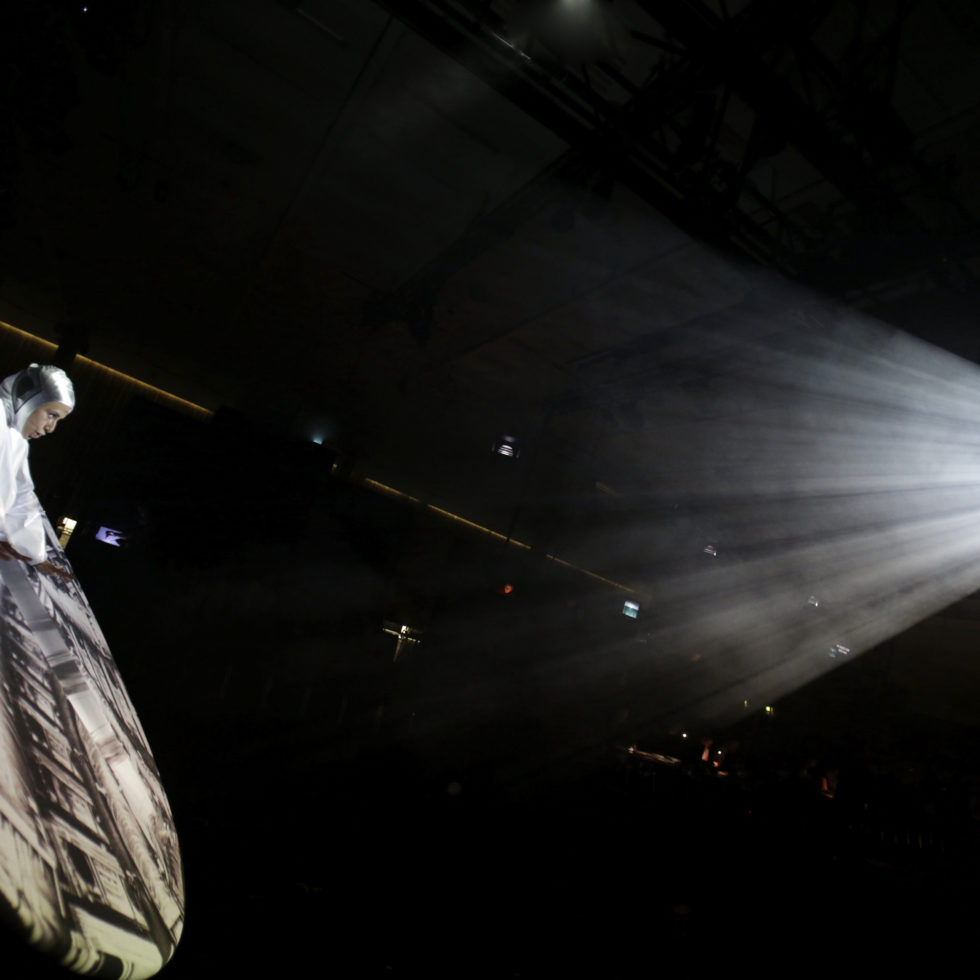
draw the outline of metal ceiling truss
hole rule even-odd
[[[774,227],[765,227],[731,205],[738,195],[730,180],[740,170],[719,157],[707,165],[701,161],[710,153],[709,134],[716,143],[722,118],[715,102],[724,102],[724,90],[706,93],[694,109],[691,94],[701,89],[702,70],[685,55],[673,55],[675,63],[654,72],[646,86],[633,85],[613,64],[602,62],[575,73],[552,59],[546,63],[534,58],[507,37],[507,24],[484,4],[452,0],[385,0],[385,4],[398,18],[568,143],[570,152],[548,175],[585,184],[601,196],[616,180],[643,197],[679,227],[712,244],[730,248],[793,274],[792,255],[779,241],[779,234],[799,234],[774,207],[767,216]],[[451,249],[467,256],[472,251],[472,236],[488,241],[487,227],[511,227],[513,218],[502,222],[493,213],[478,221]],[[593,81],[600,74],[624,89],[622,103],[599,94]],[[532,196],[517,192],[528,208],[539,209]],[[445,253],[434,261],[441,266],[457,264]],[[686,153],[700,165],[680,167]],[[418,293],[418,288],[407,283],[399,292]],[[513,211],[513,199],[501,207]],[[417,278],[433,279],[428,271]],[[707,117],[706,132],[699,129]]]
[[[867,15],[867,0],[804,0],[790,5],[776,0],[755,0],[733,16],[715,14],[702,0],[634,0],[649,22],[648,29],[625,32],[652,52],[646,82],[635,84],[609,54],[579,63],[566,61],[543,41],[516,37],[506,19],[507,5],[479,0],[383,0],[394,15],[568,143],[571,150],[561,164],[602,195],[617,180],[647,200],[677,226],[700,240],[732,250],[840,296],[876,280],[910,276],[930,253],[938,264],[947,229],[929,228],[906,201],[914,187],[935,190],[959,216],[966,212],[944,188],[944,180],[915,153],[913,136],[890,104],[905,22],[918,0],[900,0],[886,29],[875,29]],[[779,204],[778,175],[767,188],[749,176],[759,161],[774,157],[790,144],[839,192],[839,212],[818,229],[793,219]],[[427,306],[446,275],[519,221],[519,208],[539,209],[533,193],[520,192],[501,208],[508,217],[489,214],[386,302],[397,320],[398,296],[424,296]],[[853,29],[839,65],[816,46],[812,34],[837,3],[853,9]],[[747,108],[755,117],[748,133],[726,122],[737,98],[743,117]],[[869,239],[898,242],[895,250],[867,248]]]

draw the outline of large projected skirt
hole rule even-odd
[[[0,562],[0,913],[29,941],[75,971],[95,976],[136,978],[154,975],[171,958],[183,925],[182,867],[173,820],[147,741],[98,624],[78,583],[42,575],[18,561]],[[52,529],[48,524],[49,558],[67,563]]]

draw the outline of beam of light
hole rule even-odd
[[[757,711],[764,717],[780,714],[779,699],[980,589],[980,368],[879,322],[764,282],[723,308],[660,330],[654,338],[581,366],[576,383],[593,398],[637,406],[633,423],[624,426],[610,410],[589,435],[589,470],[617,493],[596,492],[584,505],[542,495],[543,504],[569,516],[548,540],[560,563],[597,571],[609,582],[628,583],[643,614],[630,620],[604,584],[571,604],[565,582],[550,579],[531,615],[473,624],[467,615],[448,625],[459,648],[480,650],[479,668],[453,688],[453,708],[441,690],[431,709],[432,732],[497,732],[502,717],[520,719],[513,728],[536,733],[500,765],[503,779],[538,780],[547,769],[562,773],[599,745],[628,743],[650,731],[702,732]]]
[[[581,564],[614,554],[620,576],[626,569],[643,605],[642,638],[592,656],[584,648],[554,665],[594,697],[605,690],[631,705],[632,717],[688,722],[727,720],[742,712],[745,704],[767,704],[980,589],[980,367],[863,316],[773,290],[768,303],[733,308],[666,334],[661,349],[630,364],[637,377],[622,395],[637,405],[645,424],[640,431],[609,430],[607,468],[623,519],[567,549]],[[611,680],[625,674],[630,690],[624,694]]]

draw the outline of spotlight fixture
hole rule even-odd
[[[418,645],[421,641],[421,631],[413,628],[407,625],[400,625],[393,621],[385,620],[382,627],[384,633],[395,636],[397,640],[394,654],[393,661],[397,661],[399,655],[407,645]]]
[[[520,454],[520,448],[518,443],[516,437],[509,435],[503,435],[496,440],[493,445],[493,453],[510,458],[518,458]]]

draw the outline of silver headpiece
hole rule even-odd
[[[8,425],[21,432],[30,415],[38,408],[50,402],[58,402],[74,409],[75,401],[73,385],[65,372],[60,368],[50,365],[39,365],[35,363],[27,368],[5,378],[0,387],[0,396],[7,410]]]

